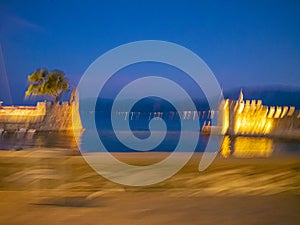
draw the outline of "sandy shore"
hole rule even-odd
[[[197,168],[201,157],[200,153],[195,154],[188,164],[178,173],[170,179],[157,184],[145,187],[131,187],[119,185],[111,182],[100,176],[90,168],[82,157],[71,151],[60,149],[35,149],[28,151],[0,151],[0,205],[1,209],[0,224],[299,224],[300,218],[300,156],[279,156],[268,158],[259,158],[243,159],[218,157],[208,169],[200,173]],[[168,153],[113,153],[116,157],[125,162],[135,165],[146,165],[159,161],[168,155]]]

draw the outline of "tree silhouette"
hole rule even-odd
[[[64,92],[68,92],[69,90],[69,81],[65,76],[64,72],[59,70],[54,70],[49,72],[47,69],[43,68],[42,69],[38,69],[34,71],[35,72],[28,76],[29,86],[25,94],[27,98],[28,97],[31,96],[46,95],[50,96],[54,98],[55,102],[58,102],[59,100],[62,96]]]

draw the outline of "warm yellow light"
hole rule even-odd
[[[265,112],[259,107],[258,109],[254,107],[250,108],[247,108],[249,109],[244,111],[240,114],[236,114],[234,120],[234,133],[237,134],[267,134],[271,132],[272,128],[272,123],[273,119],[271,118],[266,118]],[[270,113],[273,114],[273,112]]]
[[[271,133],[270,132],[272,128],[272,121],[268,121],[265,127],[265,134]]]
[[[229,156],[231,152],[231,141],[229,136],[225,136],[222,143],[221,150],[221,155],[225,158],[229,157]]]
[[[233,154],[235,157],[242,158],[263,157],[269,157],[272,153],[273,149],[273,145],[272,140],[265,138],[236,137],[234,144],[234,150]]]
[[[230,100],[226,99],[223,107],[222,120],[222,134],[225,134],[227,131],[229,127],[229,101]]]

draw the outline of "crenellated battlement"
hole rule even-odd
[[[2,106],[0,109],[0,122],[2,123],[15,122],[15,123],[20,122],[24,122],[28,123],[35,122],[41,122],[44,117],[46,114],[46,103],[44,102],[38,102],[36,106]]]
[[[45,131],[56,130],[54,131],[70,130],[74,129],[78,130],[82,129],[82,126],[79,114],[79,109],[78,98],[74,95],[78,95],[77,94],[76,90],[72,92],[69,102],[56,103],[50,102],[38,102],[36,106],[3,106],[0,103],[0,130],[13,131],[17,131],[21,129],[26,130],[32,129],[40,131]]]
[[[244,100],[244,96],[241,90],[238,100],[234,100],[226,99],[220,106],[219,125],[221,124],[223,134],[238,135],[271,135],[275,136],[290,135],[295,136],[300,135],[300,110],[295,110],[295,106],[267,106],[263,105],[262,100]]]

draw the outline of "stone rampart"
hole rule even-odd
[[[267,106],[263,105],[261,100],[243,100],[243,93],[241,92],[238,100],[232,100],[226,99],[220,106],[219,126],[222,126],[222,133],[232,135],[264,136],[300,138],[300,110],[295,110],[295,106]]]
[[[57,103],[57,104],[50,102],[38,102],[36,106],[5,106],[0,108],[0,129],[6,131],[11,132],[21,130],[19,129],[27,130],[31,129],[39,131],[55,131],[74,130],[72,129],[78,130],[82,129],[82,126],[79,113],[78,103],[74,102],[62,102],[61,104]]]

